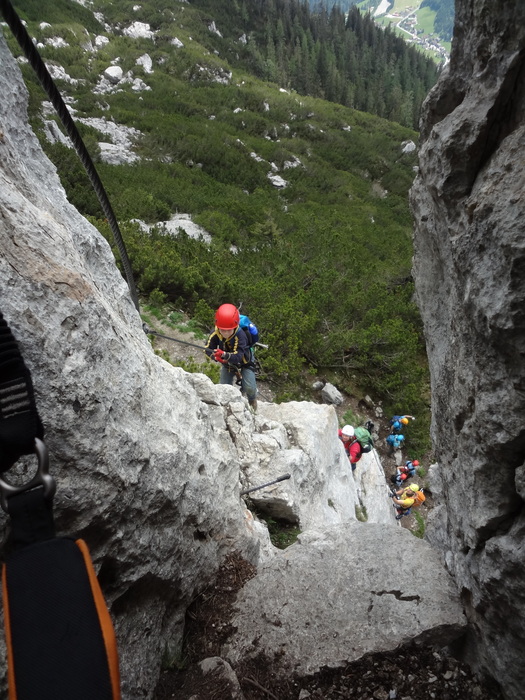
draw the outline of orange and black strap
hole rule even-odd
[[[47,450],[42,440],[43,430],[36,408],[30,374],[25,365],[17,344],[0,313],[0,505],[9,515],[9,534],[3,555],[2,587],[8,663],[8,680],[9,700],[120,700],[120,688],[117,649],[113,627],[85,542],[55,535],[52,501],[55,489],[54,481],[48,472]],[[34,453],[38,456],[37,474],[25,485],[12,485],[5,474],[19,457]]]
[[[112,624],[85,543],[65,538],[54,538],[24,548],[10,555],[3,568],[3,589],[8,666],[9,700],[117,700],[120,696],[120,688],[116,643]]]

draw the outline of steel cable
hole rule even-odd
[[[38,79],[53,105],[85,169],[112,231],[118,249],[133,302],[137,310],[139,310],[138,297],[130,263],[120,229],[107,194],[97,171],[66,105],[44,63],[21,21],[9,0],[0,0],[0,9],[5,20],[36,74]]]

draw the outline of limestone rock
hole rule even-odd
[[[322,397],[325,402],[331,404],[340,405],[343,401],[343,396],[335,386],[330,383],[326,383],[322,389],[321,392]]]
[[[244,700],[244,696],[241,689],[238,679],[230,665],[225,661],[217,656],[203,660],[199,665],[204,677],[211,673],[218,685],[221,679],[228,684],[231,700]]]
[[[257,453],[256,466],[249,462],[243,471],[254,486],[258,477],[264,483],[290,472],[293,478],[281,483],[274,489],[254,493],[251,497],[258,508],[270,514],[299,524],[301,530],[355,518],[355,507],[359,502],[353,477],[341,441],[332,438],[337,435],[337,418],[333,407],[302,402],[292,402],[277,405],[261,403],[256,420],[258,434],[250,437],[247,445]]]
[[[432,382],[432,434],[439,472],[438,503],[428,535],[431,542],[443,548],[446,561],[463,594],[473,631],[464,650],[467,658],[500,681],[509,700],[523,698],[525,642],[525,561],[522,553],[525,522],[522,475],[525,452],[525,287],[523,282],[525,265],[525,87],[525,4],[519,0],[457,0],[455,29],[450,63],[423,106],[419,173],[410,195],[416,225],[414,267],[417,297],[423,320]]]
[[[0,257],[0,308],[18,342],[33,379],[39,411],[45,426],[52,473],[58,481],[55,510],[58,533],[79,535],[87,541],[115,623],[120,650],[123,697],[129,700],[147,697],[157,681],[165,641],[181,643],[185,609],[197,590],[211,580],[226,552],[237,549],[254,562],[268,546],[268,535],[248,518],[240,493],[238,457],[223,415],[212,417],[212,407],[202,401],[182,370],[174,368],[154,354],[107,242],[67,201],[53,165],[45,157],[27,124],[24,101],[27,97],[18,69],[1,38],[0,109],[3,128],[0,199],[2,251]]]
[[[275,187],[279,189],[283,189],[288,186],[288,181],[284,180],[281,176],[272,174],[273,173],[267,173],[267,177],[274,186]]]
[[[394,649],[401,643],[413,640],[444,646],[462,634],[466,622],[452,578],[444,571],[438,554],[425,542],[414,537],[405,529],[353,522],[316,531],[311,530],[291,546],[259,568],[258,575],[246,583],[236,599],[236,612],[231,622],[235,630],[221,654],[232,663],[261,653],[271,659],[275,674],[312,674],[324,667],[338,667],[372,652]],[[300,611],[311,611],[306,619]],[[382,553],[381,558],[376,557],[379,547]]]
[[[143,38],[154,39],[156,31],[152,31],[150,25],[146,23],[135,21],[128,27],[123,30],[123,34],[131,38]]]
[[[136,64],[142,66],[145,72],[150,74],[153,73],[152,67],[153,63],[151,58],[149,54],[145,54],[136,59]]]
[[[124,74],[122,69],[119,65],[109,66],[109,67],[105,69],[103,75],[111,84],[116,85],[122,80]]]

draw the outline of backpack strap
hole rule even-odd
[[[65,538],[52,538],[23,548],[11,554],[3,565],[2,580],[8,662],[9,699],[38,700],[116,700],[120,699],[118,661],[114,631],[85,543]]]
[[[36,408],[33,386],[30,374],[25,364],[14,337],[0,311],[0,473],[7,471],[22,455],[33,454],[35,447],[35,438],[43,439],[44,430]]]
[[[2,584],[8,667],[9,700],[116,700],[120,698],[118,661],[114,631],[85,543],[81,540],[55,537],[53,513],[54,480],[48,470],[48,452],[43,440],[43,427],[37,412],[31,378],[15,340],[0,312],[0,504],[10,517],[10,529],[2,572]],[[20,456],[36,453],[39,468],[27,484],[13,485],[4,475]]]

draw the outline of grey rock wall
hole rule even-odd
[[[468,659],[500,681],[508,698],[523,699],[525,681],[525,508],[525,4],[520,0],[456,0],[456,20],[451,61],[424,105],[421,124],[420,170],[410,195],[415,222],[414,270],[418,302],[423,316],[432,384],[432,436],[438,463],[433,469],[433,489],[438,502],[428,534],[431,543],[442,548],[446,563],[460,588],[473,630],[464,651]]]

